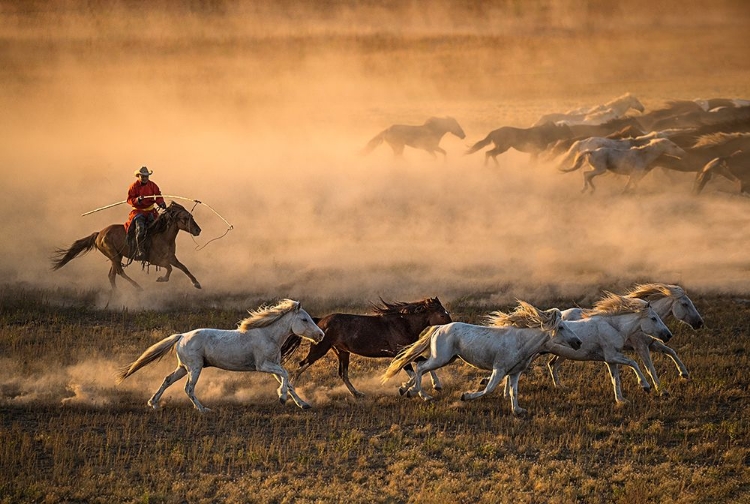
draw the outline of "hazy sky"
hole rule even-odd
[[[94,251],[51,274],[48,259],[54,250],[128,216],[125,204],[82,218],[81,213],[124,199],[135,169],[147,164],[164,193],[205,200],[235,227],[229,234],[200,250],[194,249],[223,234],[227,225],[207,208],[198,206],[194,215],[205,232],[194,241],[185,233],[178,238],[178,255],[205,287],[197,292],[178,270],[166,286],[134,265],[128,271],[154,297],[246,292],[275,297],[409,300],[438,295],[445,300],[474,294],[493,303],[527,296],[570,295],[638,281],[667,281],[695,290],[744,291],[750,286],[747,229],[750,201],[730,193],[730,184],[713,183],[699,199],[689,196],[690,177],[654,172],[645,179],[636,195],[620,196],[626,180],[616,176],[601,177],[597,194],[581,196],[581,173],[562,174],[513,150],[499,157],[500,167],[483,167],[483,153],[463,156],[464,149],[501,125],[530,126],[541,114],[601,103],[631,91],[651,110],[667,100],[722,97],[750,98],[748,11],[743,2],[635,3],[634,7],[587,7],[587,2],[439,2],[367,2],[328,2],[325,9],[300,2],[216,2],[176,7],[170,2],[0,2],[0,165],[7,178],[0,208],[4,238],[0,244],[0,282],[107,290],[108,262]],[[449,152],[446,162],[409,147],[399,161],[385,144],[366,157],[358,153],[371,137],[392,124],[421,124],[428,116],[455,116],[467,134],[465,141],[447,134],[440,145]]]

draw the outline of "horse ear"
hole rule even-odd
[[[301,302],[299,301],[295,301],[295,311],[299,311],[301,307]]]

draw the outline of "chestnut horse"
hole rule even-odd
[[[157,278],[157,282],[168,282],[173,266],[184,272],[190,279],[194,287],[201,289],[200,283],[176,257],[176,236],[180,230],[186,231],[194,236],[198,236],[201,230],[190,212],[176,202],[172,202],[169,206],[149,228],[148,235],[150,242],[147,262],[155,266],[166,268],[165,276]],[[53,270],[58,270],[78,256],[96,248],[111,261],[109,276],[112,293],[116,290],[115,278],[118,274],[140,291],[142,287],[125,273],[122,262],[123,257],[130,259],[135,251],[129,247],[125,229],[122,224],[113,224],[84,238],[77,240],[67,249],[57,249],[53,258]]]
[[[315,321],[326,335],[321,342],[311,345],[307,356],[299,362],[299,367],[293,375],[293,382],[309,367],[333,348],[339,360],[339,375],[355,398],[365,395],[354,388],[348,377],[350,353],[372,358],[383,357],[393,358],[404,348],[417,340],[422,330],[431,325],[439,325],[452,322],[451,317],[437,297],[410,303],[399,302],[387,303],[381,299],[382,306],[374,306],[375,314],[365,315],[335,313]],[[300,344],[301,339],[291,336],[282,349],[284,359],[288,358]],[[438,378],[432,374],[433,384],[436,389],[441,388]],[[404,369],[411,377],[414,370],[409,366]]]

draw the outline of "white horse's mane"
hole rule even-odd
[[[520,328],[541,328],[544,330],[553,330],[559,325],[561,318],[559,310],[554,309],[545,311],[541,311],[529,304],[523,301],[519,301],[515,310],[509,314],[499,311],[495,311],[486,316],[486,321],[488,326],[497,327],[506,327],[510,326]]]
[[[650,283],[646,284],[638,284],[625,295],[625,297],[642,299],[646,300],[651,299],[658,299],[666,297],[678,298],[686,294],[685,290],[681,286],[659,283]]]
[[[706,134],[699,137],[693,146],[693,148],[713,146],[722,144],[735,139],[750,137],[750,133],[746,132],[735,132],[731,133],[719,132],[718,133]]]
[[[245,332],[254,328],[260,328],[269,326],[283,316],[291,311],[299,308],[300,302],[289,299],[285,299],[272,306],[263,306],[255,310],[248,310],[249,316],[238,323],[238,331]]]
[[[598,315],[617,315],[631,313],[638,313],[648,306],[648,302],[638,298],[621,296],[610,292],[605,292],[604,296],[594,304],[593,308],[589,309],[583,310],[582,317],[587,318]]]

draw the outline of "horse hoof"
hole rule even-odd
[[[690,375],[686,374],[682,375],[681,373],[680,378],[686,381],[691,381],[691,379]]]
[[[398,391],[401,396],[403,396],[407,393],[408,389],[401,387],[399,387]]]
[[[155,410],[159,410],[159,406],[158,402],[152,402],[150,399],[147,403],[148,406]]]
[[[466,393],[462,393],[460,399],[461,401],[465,401],[469,400]]]
[[[193,283],[193,285],[196,289],[200,289],[202,288],[199,282],[198,283],[197,281]]]
[[[287,399],[285,398],[281,398],[280,396],[279,401],[281,405],[285,405],[287,401]]]
[[[648,394],[650,394],[652,389],[651,389],[650,385],[649,387],[643,387],[644,392]]]
[[[660,396],[666,398],[667,398],[671,395],[670,394],[667,390],[660,390],[659,393]]]
[[[169,280],[164,277],[158,277],[156,281],[159,282],[166,282]]]
[[[433,387],[435,391],[442,391],[443,389],[442,385],[438,385]]]
[[[527,414],[527,410],[520,407],[512,411],[515,416],[524,416]]]

